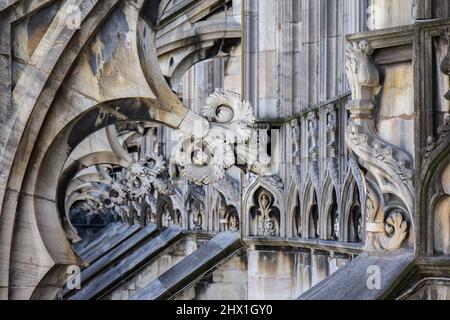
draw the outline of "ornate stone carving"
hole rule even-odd
[[[272,216],[272,207],[271,209],[272,198],[271,194],[263,190],[259,196],[258,201],[258,236],[276,236],[275,222]]]
[[[105,208],[114,208],[115,206],[124,204],[127,196],[125,191],[124,190],[122,185],[116,182],[112,182],[112,184],[109,189],[109,190],[104,191],[101,196],[102,200],[102,203]]]
[[[200,205],[196,202],[198,201],[192,201],[191,203],[189,215],[190,217],[191,229],[194,230],[203,230],[203,214]]]
[[[219,201],[219,204],[217,210],[219,215],[221,227],[220,230],[223,231],[229,231],[234,232],[239,230],[239,218],[237,210],[232,206],[227,206],[227,204],[223,201]]]
[[[337,114],[334,105],[329,107],[328,107],[326,111],[327,115],[327,164],[329,173],[334,185],[338,187],[339,181],[339,166],[337,150],[337,142],[336,138],[337,134]]]
[[[226,170],[238,163],[235,154],[234,145],[243,145],[249,140],[253,132],[252,127],[255,121],[254,109],[249,102],[241,100],[240,95],[231,91],[224,92],[216,92],[207,99],[202,111],[202,117],[190,112],[177,131],[180,135],[181,139],[174,156],[174,161],[179,167],[181,173],[188,179],[198,184],[210,184],[215,183],[224,178]],[[250,158],[245,149],[236,148],[239,157],[244,163],[248,163]]]
[[[352,100],[346,105],[351,115],[346,131],[346,142],[348,147],[356,157],[359,165],[365,168],[375,179],[379,193],[375,194],[372,187],[371,192],[367,192],[366,207],[367,224],[366,229],[367,234],[366,247],[367,251],[378,250],[397,250],[405,238],[407,224],[403,215],[401,224],[399,215],[386,215],[385,208],[389,203],[380,202],[384,192],[388,193],[394,190],[403,203],[405,214],[410,216],[413,209],[414,190],[413,181],[414,171],[412,167],[413,161],[411,156],[403,150],[384,141],[377,132],[373,115],[375,108],[374,98],[380,86],[378,69],[373,65],[370,57],[374,52],[369,43],[364,41],[349,44],[347,48],[347,74],[352,93]]]
[[[298,118],[291,121],[292,135],[292,141],[294,148],[293,146],[292,155],[292,160],[294,165],[299,165],[300,163],[301,152],[300,147],[300,126]]]
[[[167,228],[174,224],[175,223],[175,219],[174,214],[167,203],[163,205],[163,211],[161,219],[162,226]]]
[[[166,168],[165,162],[162,156],[159,156],[155,154],[148,154],[138,162],[133,162],[129,167],[129,171],[122,182],[126,186],[126,190],[130,199],[133,200],[144,198],[154,190],[155,190],[160,194],[168,195],[173,194],[173,188],[169,180],[168,175],[164,175]]]
[[[368,186],[367,190],[366,213],[367,216],[365,250],[370,252],[378,250],[383,250],[394,251],[399,249],[406,238],[408,230],[408,224],[404,217],[404,212],[402,209],[398,208],[389,209],[386,213],[384,209],[383,201],[372,187]]]
[[[318,134],[318,121],[317,116],[315,112],[310,112],[307,117],[308,125],[308,141],[309,145],[308,146],[309,150],[309,154],[313,154],[318,152],[317,142]]]
[[[310,161],[309,164],[308,171],[310,175],[314,185],[316,189],[319,189],[319,152],[317,143],[318,135],[318,119],[315,111],[309,113],[307,117],[308,129],[307,133],[308,135],[308,152]]]
[[[244,190],[243,193],[246,194],[249,192],[249,188],[253,186],[256,181],[262,181],[264,184],[272,186],[278,191],[282,194],[284,189],[284,184],[282,180],[279,176],[275,175],[267,176],[263,176],[251,175],[247,182],[244,186]]]

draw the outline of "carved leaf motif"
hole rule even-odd
[[[202,110],[202,114],[210,121],[213,128],[216,127],[216,130],[222,130],[222,135],[231,143],[243,143],[249,140],[252,131],[250,127],[255,123],[256,119],[253,106],[247,101],[242,101],[241,96],[235,92],[229,91],[222,92],[218,91],[208,97],[205,105]]]
[[[380,236],[380,241],[382,246],[387,250],[393,251],[398,250],[405,239],[406,239],[408,226],[407,222],[405,222],[402,213],[398,212],[395,212],[391,215],[390,215],[386,221],[386,233]]]
[[[186,133],[180,129],[178,132],[181,136],[181,141],[174,156],[174,163],[178,165],[181,173],[189,180],[194,182],[199,185],[215,183],[224,178],[225,171],[237,163],[242,164],[248,164],[248,155],[253,152],[247,152],[246,143],[254,133],[253,125],[256,120],[253,107],[249,102],[242,100],[239,94],[231,91],[217,91],[207,98],[206,104],[202,110],[202,114],[209,122],[195,114],[192,118],[197,117],[204,120],[210,129],[203,131],[203,136],[192,139],[192,132]],[[236,150],[232,149],[237,143]]]

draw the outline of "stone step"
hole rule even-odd
[[[143,228],[113,249],[108,252],[91,264],[81,272],[80,278],[82,286],[86,285],[89,281],[112,265],[147,241],[157,234],[157,226],[152,224]],[[62,293],[64,298],[66,298],[75,292],[74,290],[69,290],[66,286]]]
[[[222,261],[242,247],[240,239],[239,233],[227,232],[219,234],[160,276],[132,297],[131,300],[152,300],[169,299],[185,288],[202,279],[203,276],[210,271]]]
[[[181,228],[178,226],[172,226],[154,238],[142,245],[125,257],[119,260],[118,263],[112,266],[106,271],[97,276],[79,291],[68,298],[68,300],[85,300],[96,299],[107,293],[110,290],[122,281],[130,276],[147,263],[153,259],[167,248],[177,241],[183,236]]]

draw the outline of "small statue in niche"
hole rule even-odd
[[[220,201],[218,209],[219,218],[219,222],[221,225],[221,229],[222,231],[226,229],[226,226],[228,222],[226,218],[227,214],[227,210],[226,205],[222,202],[224,201]]]
[[[363,241],[364,237],[363,232],[363,226],[362,215],[358,215],[357,220],[357,231],[358,241]]]
[[[337,240],[339,239],[340,233],[340,228],[339,223],[340,217],[338,213],[336,213],[334,219],[333,223],[333,227],[334,239]]]
[[[317,141],[318,130],[317,125],[317,120],[315,112],[312,112],[308,114],[308,132],[309,148],[309,152],[312,153],[316,153],[318,152]]]
[[[298,119],[294,119],[291,123],[292,133],[292,139],[294,147],[293,151],[292,152],[293,160],[294,164],[298,164],[298,160],[300,159],[300,151],[300,127]]]
[[[272,211],[271,204],[271,199],[267,193],[263,192],[259,198],[259,208],[258,210],[259,214],[258,231],[258,235],[263,236],[276,236],[275,222],[271,216]]]
[[[176,220],[175,224],[176,224],[181,226],[182,224],[182,215],[180,211],[178,210],[176,210]]]
[[[238,217],[234,214],[232,214],[229,219],[228,224],[228,231],[230,231],[235,232],[239,230],[239,222]]]
[[[147,224],[157,224],[157,217],[156,215],[150,207],[147,207],[146,212],[146,216]]]
[[[197,203],[193,202],[191,206],[191,214],[193,226],[193,230],[202,230],[203,218],[203,216],[199,206]]]
[[[331,147],[336,147],[337,142],[336,141],[336,135],[337,125],[336,112],[334,109],[330,109],[327,115],[327,127],[329,143],[327,144]]]
[[[164,211],[162,218],[162,226],[167,228],[174,224],[174,222],[172,214],[168,205],[166,204],[164,207],[163,211]]]

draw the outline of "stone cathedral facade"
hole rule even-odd
[[[439,0],[0,0],[0,299],[135,300],[176,299],[180,300],[329,299],[450,299],[450,1]]]

